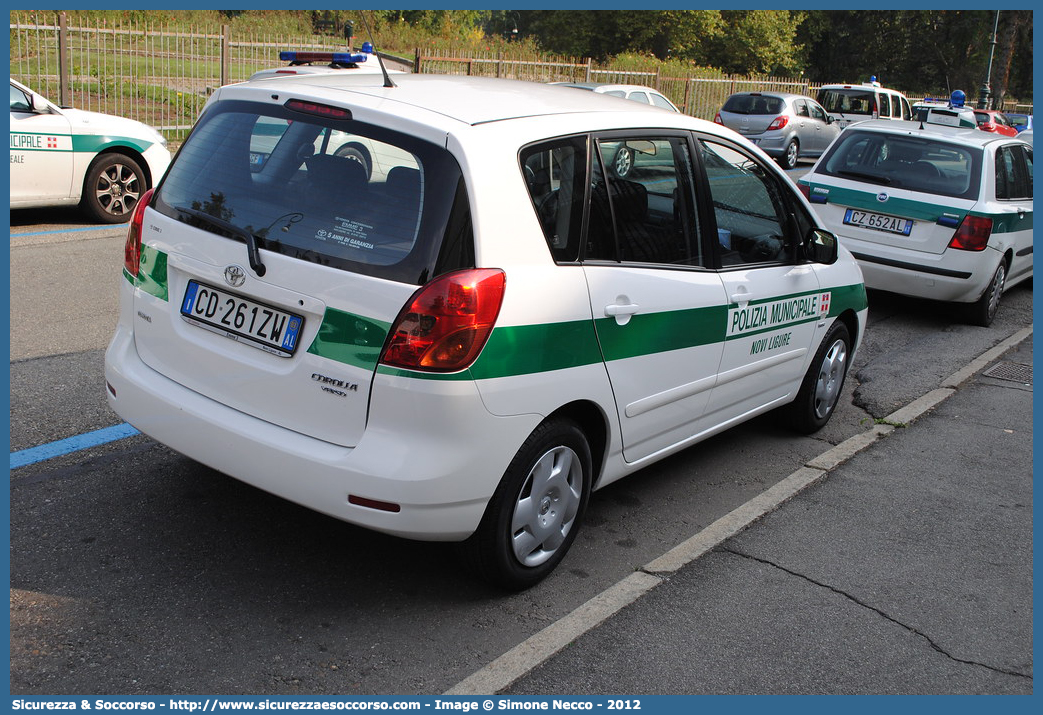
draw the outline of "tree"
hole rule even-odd
[[[740,10],[720,12],[725,27],[708,43],[714,52],[702,61],[732,74],[766,73],[794,75],[804,69],[803,47],[797,42],[798,27],[806,19],[806,13],[798,11],[776,10]]]
[[[975,98],[987,71],[989,49],[995,15],[995,10],[920,10],[860,11],[809,11],[798,33],[799,40],[806,48],[807,74],[813,82],[864,82],[874,75],[884,84],[911,94],[946,94],[960,88]],[[1004,51],[998,52],[998,65],[1000,86],[1017,86],[1020,96],[1032,96],[1031,11],[1000,11],[1000,41],[1010,38],[1010,62]],[[1010,66],[1009,85],[1002,72]]]
[[[994,79],[992,83],[994,106],[1000,107],[1006,94],[1010,93],[1023,100],[1032,98],[1032,73],[1021,71],[1024,67],[1032,68],[1032,36],[1033,16],[1031,10],[1001,11],[995,62],[992,75]],[[1013,61],[1016,55],[1020,58],[1017,64]]]

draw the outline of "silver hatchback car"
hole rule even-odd
[[[841,129],[815,100],[799,94],[767,92],[743,92],[731,95],[717,114],[714,121],[736,131],[758,146],[787,170],[795,167],[799,158],[820,156],[838,135]]]

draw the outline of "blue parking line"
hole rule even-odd
[[[112,226],[97,226],[95,227],[87,227],[67,229],[42,231],[19,233],[11,232],[10,234],[11,238],[19,237],[69,233],[83,232],[104,230]]]
[[[124,423],[119,425],[90,432],[17,452],[10,453],[10,470],[47,460],[56,457],[137,435],[140,432],[128,424]]]

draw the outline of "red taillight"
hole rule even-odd
[[[125,247],[125,268],[131,276],[137,278],[139,271],[139,265],[143,219],[144,213],[154,193],[154,189],[148,189],[135,206],[129,226]]]
[[[964,218],[950,242],[949,247],[955,249],[973,251],[981,251],[986,248],[992,229],[993,223],[992,218],[968,215]]]
[[[800,192],[804,195],[804,197],[810,201],[810,185],[798,182],[798,188]]]
[[[784,115],[775,118],[772,122],[767,129],[768,131],[773,130],[781,129],[785,127],[788,123],[788,117]]]
[[[470,366],[484,347],[500,311],[505,287],[505,273],[499,269],[470,269],[440,276],[416,292],[400,313],[392,327],[389,340],[381,357],[381,362],[388,365],[424,371],[445,372],[461,370]]]
[[[713,122],[719,124],[723,125],[723,121],[721,117],[720,113],[717,113],[714,118]]]

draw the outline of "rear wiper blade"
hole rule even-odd
[[[883,185],[891,185],[892,181],[890,178],[880,175],[854,171],[846,170],[842,170],[837,172],[839,175],[862,179]]]
[[[213,216],[200,210],[183,206],[175,206],[174,209],[210,226],[226,232],[244,240],[248,249],[248,260],[251,268],[259,278],[266,273],[266,268],[261,259],[255,235],[251,232],[222,219]]]

